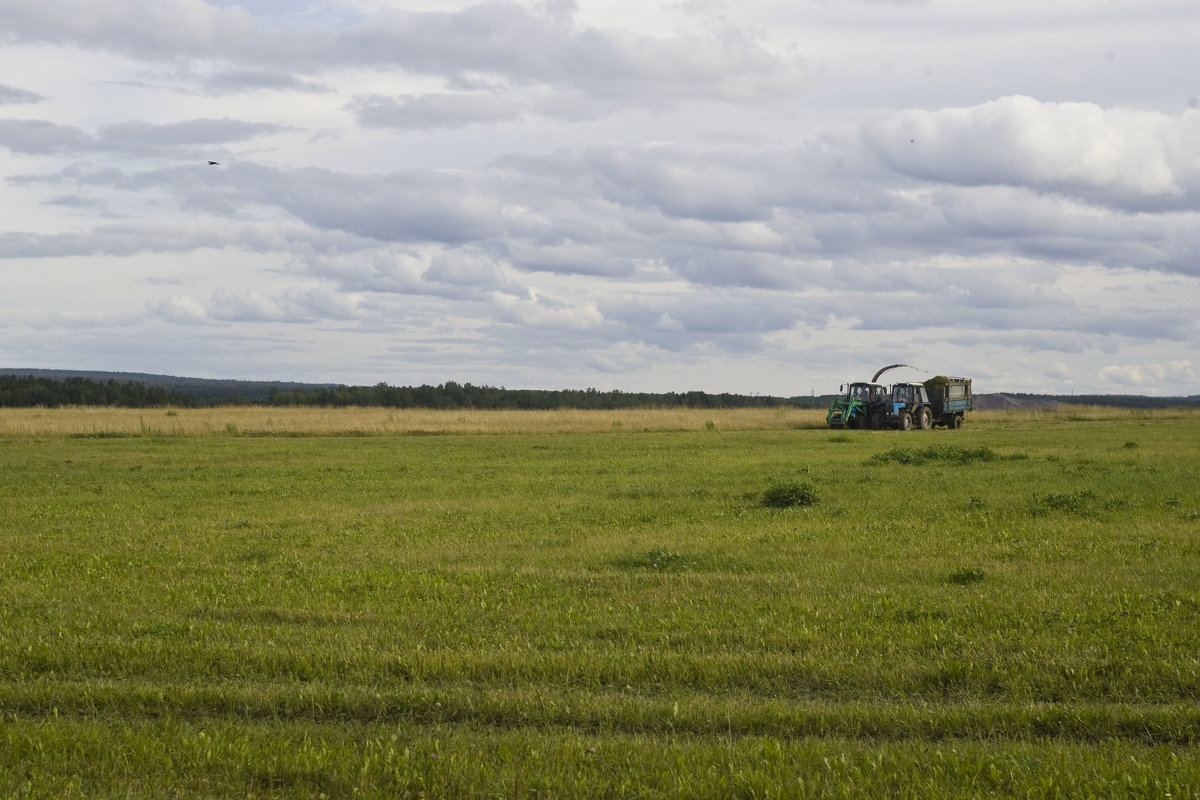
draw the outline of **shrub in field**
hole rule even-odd
[[[1044,495],[1035,495],[1029,504],[1029,512],[1036,517],[1054,511],[1065,512],[1084,517],[1093,517],[1103,512],[1110,511],[1124,507],[1127,502],[1118,497],[1102,498],[1089,488],[1074,492],[1051,492]]]
[[[685,569],[694,565],[694,559],[686,554],[661,548],[656,548],[645,552],[631,554],[614,559],[612,563],[619,568],[626,569],[644,570],[675,571]]]
[[[954,585],[967,585],[980,582],[984,580],[985,574],[982,570],[974,567],[963,567],[952,572],[947,580]]]
[[[792,481],[776,483],[764,491],[761,500],[762,505],[772,508],[786,508],[816,504],[818,498],[815,490],[810,484]]]
[[[919,449],[896,447],[884,452],[878,453],[869,459],[869,463],[897,463],[918,465],[933,462],[962,464],[978,461],[994,461],[1004,459],[1016,460],[1026,458],[1023,454],[1002,456],[987,447],[967,448],[950,444],[941,444]]]

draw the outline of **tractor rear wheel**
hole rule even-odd
[[[924,407],[918,410],[916,420],[918,427],[922,430],[929,430],[933,427],[932,412],[928,407]]]
[[[912,429],[912,415],[907,411],[901,411],[899,417],[898,424],[898,428],[903,431],[907,431]]]
[[[870,424],[871,429],[876,430],[882,430],[885,426],[885,418],[882,412],[878,411],[871,415]]]

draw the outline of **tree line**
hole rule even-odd
[[[438,385],[392,386],[382,382],[373,386],[317,386],[310,388],[270,388],[264,403],[275,407],[302,406],[333,407],[366,406],[401,408],[549,410],[564,408],[610,410],[649,407],[730,408],[795,406],[824,408],[827,398],[752,396],[725,393],[713,394],[700,391],[657,393],[587,390],[533,390],[475,385],[450,381]],[[73,377],[60,380],[36,376],[0,375],[0,407],[108,406],[141,408],[171,406],[200,407],[248,404],[240,392],[219,396],[197,394],[134,382]]]
[[[123,382],[115,380],[95,381],[86,378],[72,377],[61,380],[32,376],[0,375],[0,407],[38,407],[55,408],[63,406],[104,406],[142,408],[167,406],[198,407],[208,404],[187,393],[131,382]]]
[[[449,381],[440,385],[396,386],[380,383],[370,387],[354,386],[320,387],[287,391],[271,389],[267,403],[276,406],[320,406],[324,407],[377,406],[400,408],[459,409],[551,410],[563,408],[611,410],[654,406],[665,407],[714,408],[772,407],[797,404],[793,399],[763,396],[750,396],[725,393],[713,394],[699,391],[659,393],[587,390],[535,390],[473,385]]]

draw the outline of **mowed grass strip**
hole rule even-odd
[[[1154,795],[1200,785],[1195,745],[1200,677],[1200,468],[1198,415],[1166,413],[1073,418],[1001,415],[973,419],[961,432],[834,432],[815,427],[672,429],[668,424],[572,433],[477,433],[434,436],[20,435],[0,440],[0,790],[8,794],[122,796],[156,785],[173,796],[550,795],[726,796],[775,789],[796,796],[1024,794]],[[777,487],[801,487],[805,503],[775,504]]]
[[[862,738],[651,735],[460,725],[420,727],[311,721],[302,723],[233,721],[199,724],[185,720],[136,721],[115,727],[110,721],[67,721],[51,719],[34,723],[20,720],[0,728],[0,745],[22,760],[6,777],[21,795],[39,797],[191,796],[196,797],[696,797],[948,797],[1194,797],[1198,756],[1194,750],[1142,746],[1122,741],[1080,744],[1058,740],[995,742],[962,740],[880,742]]]

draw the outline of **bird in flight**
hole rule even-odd
[[[221,163],[215,161],[209,160],[207,165],[214,166],[219,166],[220,164]]]

